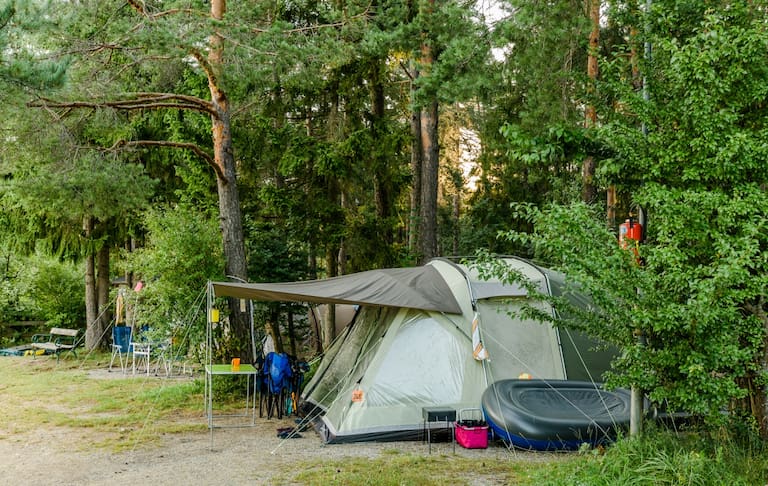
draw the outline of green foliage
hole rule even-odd
[[[596,308],[588,312],[572,308],[565,299],[553,299],[561,314],[574,316],[573,325],[623,348],[626,353],[615,363],[616,371],[610,382],[622,386],[636,385],[649,392],[649,397],[658,404],[668,400],[673,407],[705,416],[715,424],[722,419],[721,411],[734,399],[739,399],[747,393],[738,381],[760,372],[758,365],[763,344],[763,323],[754,316],[744,315],[743,304],[756,301],[765,289],[765,277],[756,277],[750,268],[756,264],[754,252],[759,239],[733,234],[737,227],[727,224],[718,238],[714,225],[708,230],[730,254],[726,258],[711,246],[698,250],[696,241],[706,243],[706,238],[694,238],[697,228],[671,233],[671,239],[652,241],[640,248],[644,265],[638,265],[634,252],[620,248],[596,211],[582,204],[539,209],[520,206],[520,215],[529,218],[535,228],[534,235],[509,232],[504,236],[531,246],[543,264],[562,270],[572,282],[572,291],[587,293]],[[667,226],[692,219],[677,219],[684,212],[665,194],[664,203],[669,212],[653,211],[655,227],[662,231]],[[702,210],[691,199],[679,202],[687,214]],[[643,347],[635,344],[636,333],[642,333],[647,342]],[[700,220],[710,221],[711,213],[699,213]],[[713,199],[715,205],[726,203],[722,197]],[[747,219],[757,221],[753,211]],[[696,253],[692,261],[687,253]],[[539,320],[548,318],[537,313]]]
[[[10,343],[15,343],[17,339],[26,339],[25,333],[21,330],[11,328],[8,324],[15,321],[28,320],[39,320],[38,309],[35,302],[31,297],[31,280],[30,275],[31,265],[26,264],[27,258],[21,257],[10,251],[6,250],[2,256],[2,272],[0,276],[0,333],[3,340],[0,344],[5,345],[6,340]]]
[[[33,267],[31,286],[29,298],[34,302],[40,313],[39,317],[46,321],[47,325],[69,328],[83,328],[85,323],[84,288],[82,281],[82,269],[77,265],[44,257],[38,257],[30,260],[28,264]]]
[[[137,322],[139,326],[149,325],[157,335],[187,339],[187,344],[193,347],[205,341],[205,313],[203,296],[206,281],[221,278],[224,265],[217,225],[213,217],[204,218],[193,207],[179,206],[150,210],[145,215],[144,224],[147,229],[146,246],[126,256],[128,269],[146,282],[145,288],[138,294]]]
[[[768,206],[765,135],[766,117],[763,107],[768,81],[768,39],[758,5],[734,4],[726,8],[702,10],[696,22],[685,24],[684,33],[663,29],[668,3],[655,3],[651,38],[654,48],[653,61],[645,64],[650,80],[650,101],[645,101],[613,65],[607,72],[605,86],[612,90],[616,109],[599,132],[610,158],[600,168],[604,179],[632,192],[632,202],[649,214],[645,240],[639,247],[639,259],[632,251],[620,249],[600,210],[577,204],[536,208],[518,204],[516,216],[529,222],[536,229],[532,235],[513,230],[503,234],[507,240],[529,247],[544,264],[561,270],[573,281],[573,290],[585,292],[593,300],[597,312],[579,314],[575,324],[625,349],[617,363],[613,384],[640,386],[654,402],[670,401],[671,406],[703,416],[713,425],[725,419],[722,411],[747,396],[755,403],[763,403],[765,391],[766,308],[768,229],[764,214]],[[758,424],[763,422],[760,404],[749,409]],[[635,344],[637,334],[644,337],[646,345]]]
[[[548,2],[510,1],[501,3],[506,11],[515,13],[494,25],[489,40],[494,48],[505,53],[482,70],[490,86],[476,93],[483,107],[474,114],[474,124],[479,133],[483,149],[477,161],[479,165],[477,190],[470,198],[461,239],[472,253],[476,248],[485,248],[493,253],[532,256],[530,248],[519,242],[495,239],[496,234],[506,229],[528,232],[532,229],[529,223],[515,215],[510,202],[544,205],[554,202],[566,203],[580,199],[581,183],[577,169],[586,155],[603,156],[602,149],[583,128],[583,108],[586,101],[586,46],[588,25],[583,2],[568,0]]]
[[[0,276],[0,331],[3,337],[15,342],[20,340],[26,342],[32,333],[42,330],[26,328],[5,328],[4,324],[16,321],[44,321],[47,328],[54,326],[73,328],[82,328],[84,324],[84,288],[82,282],[82,272],[78,265],[41,255],[23,256],[10,252],[3,256],[3,270]]]
[[[278,225],[262,224],[247,224],[248,244],[249,274],[252,280],[258,282],[286,282],[306,279],[308,275],[306,247],[291,241]]]
[[[41,167],[27,177],[16,181],[14,194],[27,210],[32,213],[44,214],[48,217],[54,216],[72,224],[80,224],[84,216],[91,216],[101,220],[106,220],[113,217],[122,218],[145,202],[152,187],[152,181],[147,179],[141,166],[134,164],[129,164],[111,158],[93,157],[86,156],[79,160],[62,161],[47,167]]]
[[[451,1],[435,3],[422,3],[410,26],[399,41],[403,45],[411,50],[421,71],[419,77],[414,80],[417,88],[412,101],[417,106],[421,106],[434,98],[442,104],[449,104],[457,101],[474,99],[481,90],[488,87],[483,68],[490,55],[490,47],[488,27],[477,19],[475,11],[465,3]],[[432,46],[433,59],[426,65],[420,57],[420,50],[424,44]]]
[[[569,129],[564,126],[551,127],[546,133],[537,134],[524,132],[519,124],[503,123],[498,130],[504,141],[499,146],[505,151],[503,156],[484,156],[481,160],[484,174],[479,183],[478,191],[471,197],[468,212],[466,235],[463,239],[467,242],[477,241],[469,253],[480,247],[496,254],[514,254],[528,257],[533,256],[530,246],[521,241],[495,238],[499,232],[512,229],[522,232],[532,231],[532,223],[515,210],[515,203],[541,205],[578,200],[580,188],[578,179],[573,176],[573,162],[597,150],[582,129]]]
[[[606,178],[633,189],[647,180],[679,187],[695,187],[705,191],[711,187],[729,188],[738,183],[765,181],[767,174],[764,161],[768,156],[763,142],[765,127],[764,104],[768,74],[768,37],[761,25],[761,16],[755,14],[758,6],[732,5],[726,9],[701,10],[699,24],[692,26],[686,37],[671,36],[667,29],[665,10],[660,4],[657,8],[659,28],[647,39],[653,44],[653,61],[643,66],[649,80],[650,101],[646,101],[620,78],[609,77],[604,84],[604,90],[613,92],[623,109],[610,116],[611,121],[601,130],[603,142],[617,155],[600,169]],[[647,129],[647,136],[638,129],[642,123]],[[618,74],[614,68],[609,74]]]
[[[504,88],[502,92],[515,106],[508,106],[507,121],[519,123],[523,131],[533,133],[544,131],[551,126],[578,126],[583,119],[582,108],[579,103],[585,99],[586,46],[589,27],[583,2],[571,0],[558,0],[545,3],[511,0],[505,3],[508,11],[515,13],[498,25],[494,32],[494,44],[508,52],[503,61],[500,85]]]
[[[96,249],[111,237],[122,243],[124,233],[134,220],[136,215],[147,203],[155,187],[155,181],[146,175],[142,166],[127,159],[107,154],[81,150],[77,141],[81,135],[85,135],[87,128],[74,124],[70,127],[50,123],[46,124],[38,117],[42,112],[27,110],[13,112],[13,116],[3,120],[3,126],[12,136],[5,140],[0,149],[0,168],[4,176],[0,185],[0,203],[3,207],[5,224],[0,230],[4,242],[23,254],[46,250],[67,257],[78,258]],[[83,221],[87,218],[94,218],[98,220],[90,239],[83,237]]]
[[[714,485],[728,484],[739,485],[753,485],[762,484],[768,471],[764,445],[757,440],[745,442],[736,441],[728,434],[712,436],[696,432],[678,435],[663,431],[651,431],[641,438],[621,440],[604,451],[595,450],[587,451],[580,457],[570,461],[553,464],[548,468],[535,470],[530,477],[531,484],[573,485],[650,485],[669,484]]]
[[[51,8],[51,2],[31,0],[7,0],[0,3],[0,84],[14,92],[29,92],[61,87],[65,80],[68,63],[66,57],[58,58],[50,55],[50,45],[47,41],[47,35],[55,25],[55,21],[45,13]],[[8,93],[4,88],[0,93],[0,98],[5,98]]]

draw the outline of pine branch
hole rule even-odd
[[[192,143],[167,141],[145,140],[128,141],[124,140],[120,140],[107,150],[114,151],[126,147],[147,147],[151,146],[160,147],[166,147],[190,150],[203,160],[216,172],[217,180],[224,180],[224,176],[221,169],[215,161],[214,157],[209,154],[196,144]]]
[[[162,17],[172,15],[183,13],[196,15],[204,18],[209,16],[210,13],[189,8],[177,8],[151,13],[146,7],[145,2],[134,0],[127,0],[127,3],[139,14],[152,20]]]
[[[129,0],[127,0],[128,5],[130,5],[133,9],[139,13],[144,16],[149,16],[148,12],[145,5],[143,1]]]
[[[46,98],[41,98],[28,102],[27,106],[31,107],[53,109],[90,109],[109,108],[126,111],[144,110],[175,109],[194,111],[216,116],[218,116],[211,103],[196,97],[169,93],[140,92],[122,95],[126,97],[136,97],[126,99],[110,101],[58,101]]]
[[[317,32],[326,29],[337,29],[343,27],[352,21],[357,20],[365,20],[373,18],[375,14],[372,11],[372,4],[370,3],[363,11],[358,14],[347,17],[342,20],[336,22],[312,25],[283,30],[281,34],[297,34],[309,32]],[[260,28],[252,28],[251,32],[258,34],[263,34],[271,31],[270,29]]]
[[[210,85],[218,87],[218,78],[215,73],[213,67],[209,61],[208,57],[198,50],[194,48],[191,52],[191,54],[198,63],[200,68],[202,69]]]

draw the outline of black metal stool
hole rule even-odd
[[[436,406],[432,407],[422,407],[423,423],[423,431],[426,430],[427,441],[429,445],[429,452],[431,455],[431,427],[427,425],[431,422],[445,422],[451,433],[451,440],[453,448],[453,452],[455,453],[454,427],[453,425],[456,419],[456,410],[454,409],[440,406]]]

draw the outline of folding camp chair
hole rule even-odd
[[[141,368],[146,367],[146,375],[149,377],[150,371],[152,344],[148,342],[131,342],[132,362],[132,372],[135,376],[137,367]]]
[[[266,384],[266,398],[262,392],[260,400],[260,417],[262,413],[263,404],[266,404],[267,418],[272,418],[273,414],[276,414],[278,419],[282,418],[284,412],[286,391],[289,386],[292,373],[289,356],[284,353],[269,352],[265,358],[263,368],[263,374]]]
[[[128,326],[113,326],[112,337],[113,341],[111,346],[112,350],[111,358],[108,370],[110,373],[117,358],[119,363],[122,372],[125,373],[128,365],[128,356],[130,349],[130,345],[132,332],[132,328]]]

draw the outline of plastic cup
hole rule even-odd
[[[233,371],[238,371],[240,367],[240,358],[233,358],[231,362],[231,367]]]

